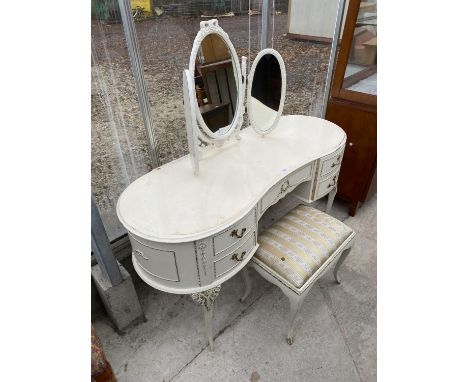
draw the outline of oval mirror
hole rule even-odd
[[[236,53],[227,35],[218,25],[215,19],[208,22],[201,22],[201,28],[196,38],[192,51],[189,70],[193,75],[197,107],[196,113],[198,122],[205,136],[214,139],[226,139],[233,133],[239,119],[240,110],[238,106],[242,103],[239,86],[242,82],[239,61]]]
[[[264,135],[272,131],[276,126],[282,113],[284,103],[286,83],[285,69],[284,62],[280,54],[276,50],[270,49],[265,49],[258,54],[253,63],[249,74],[248,85],[248,93],[247,105],[250,123],[257,133]]]

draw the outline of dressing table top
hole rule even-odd
[[[248,213],[269,189],[288,174],[305,164],[335,151],[346,140],[346,135],[342,129],[333,123],[319,118],[308,116],[291,115],[281,117],[276,130],[263,138],[250,127],[240,131],[241,141],[228,143],[221,147],[208,150],[200,164],[202,171],[194,176],[189,155],[155,169],[139,178],[127,187],[118,200],[117,213],[120,220],[128,231],[148,240],[170,243],[191,241],[204,238],[224,229]]]

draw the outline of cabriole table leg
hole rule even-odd
[[[213,344],[213,332],[212,328],[213,314],[213,307],[214,301],[219,294],[220,293],[221,285],[220,285],[211,289],[201,292],[191,294],[192,299],[198,304],[202,305],[204,312],[205,324],[206,334],[208,338],[210,349],[212,351],[214,347]]]

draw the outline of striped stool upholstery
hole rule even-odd
[[[291,319],[287,339],[289,344],[293,344],[293,326],[298,312],[311,287],[329,268],[331,264],[336,263],[334,271],[335,279],[339,284],[338,269],[348,254],[354,241],[355,232],[343,223],[327,214],[308,206],[300,205],[292,210],[269,228],[264,231],[259,238],[259,248],[249,264],[255,269],[267,280],[280,287],[289,299],[291,308]],[[246,282],[247,290],[242,299],[245,300],[250,292],[250,286],[247,271],[243,271],[243,277]]]
[[[290,283],[299,290],[305,283],[336,251],[347,239],[354,235],[353,230],[338,220],[320,211],[310,207],[300,205],[287,214],[260,236],[259,241],[260,246],[254,257],[254,261],[267,267]]]

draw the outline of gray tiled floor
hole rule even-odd
[[[313,287],[304,304],[298,321],[294,346],[287,345],[285,340],[288,304],[287,300],[278,288],[268,283],[251,270],[254,291],[245,303],[238,302],[243,286],[239,274],[225,283],[215,305],[215,352],[210,352],[205,341],[202,311],[188,296],[172,295],[154,290],[142,282],[136,282],[136,287],[148,321],[132,328],[124,335],[119,335],[113,330],[106,316],[99,316],[93,323],[101,339],[107,356],[115,371],[119,381],[313,381],[376,381],[376,196],[360,208],[355,217],[348,217],[346,205],[336,199],[331,214],[346,223],[357,232],[356,244],[341,269],[342,285],[335,284],[330,273],[326,275]],[[285,198],[262,218],[262,226],[266,226],[293,207],[295,202],[292,198]],[[326,199],[317,203],[317,208],[324,210]]]

